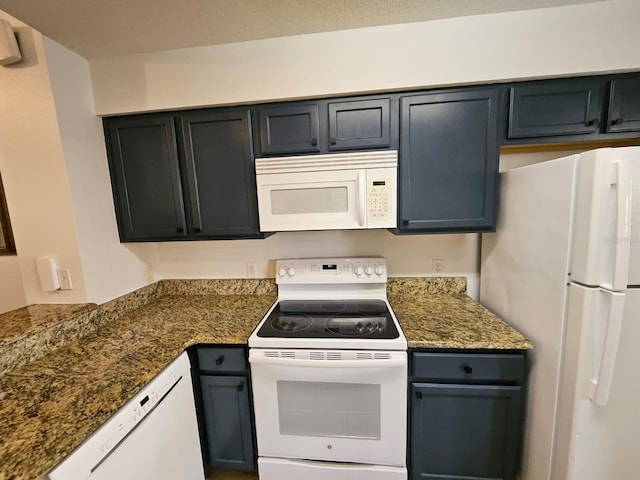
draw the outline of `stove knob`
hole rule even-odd
[[[278,270],[278,276],[280,277],[284,277],[286,275],[287,271],[284,267],[280,267]]]
[[[290,266],[287,270],[287,274],[291,277],[295,276],[296,272],[295,268],[291,267]]]
[[[363,268],[360,266],[358,265],[354,267],[354,272],[356,276],[358,276],[362,275],[363,271]]]
[[[375,273],[378,275],[382,275],[384,272],[384,267],[381,265],[376,265],[375,269]]]
[[[373,274],[373,267],[372,267],[369,265],[368,264],[365,268],[365,274],[369,276]]]

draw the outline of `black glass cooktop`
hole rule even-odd
[[[351,338],[394,339],[400,337],[385,302],[381,300],[316,300],[312,301],[292,300],[284,300],[279,302],[256,334],[260,337],[299,338]]]

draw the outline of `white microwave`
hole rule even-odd
[[[397,216],[397,150],[337,154],[263,158],[256,158],[256,179],[260,228],[262,232],[309,230],[395,228]]]

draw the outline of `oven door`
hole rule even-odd
[[[406,352],[358,352],[250,349],[250,358],[258,450],[260,457],[277,457],[404,466],[406,462],[406,399],[407,359]]]

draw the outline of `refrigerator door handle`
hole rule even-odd
[[[590,398],[593,403],[600,406],[604,406],[607,404],[614,374],[618,347],[623,318],[625,298],[625,293],[605,292],[610,295],[610,301],[607,318],[607,324],[604,339],[604,343],[597,371],[597,379],[591,381],[592,387]]]
[[[616,236],[614,240],[614,260],[612,282],[612,290],[621,290],[627,288],[630,254],[631,224],[631,210],[632,200],[631,177],[629,167],[626,161],[621,161],[616,163],[616,176],[615,180],[616,186]]]

